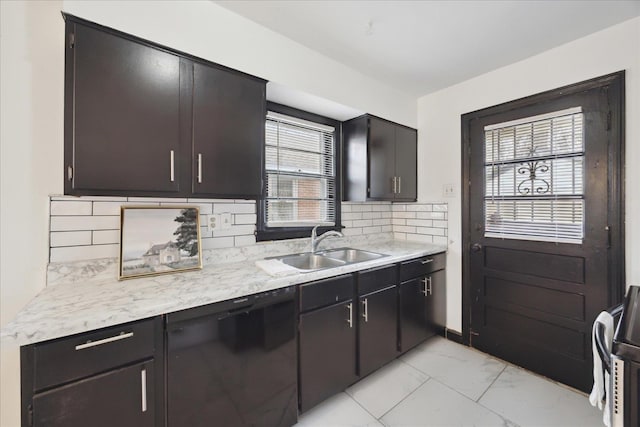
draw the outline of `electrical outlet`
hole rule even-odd
[[[207,228],[209,233],[210,233],[217,228],[220,221],[220,215],[217,215],[211,214],[206,216],[207,220]]]
[[[443,187],[443,197],[450,198],[456,197],[455,196],[455,185],[453,184],[444,184]]]

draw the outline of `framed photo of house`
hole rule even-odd
[[[163,207],[153,206],[121,206],[121,212],[119,280],[123,279],[193,270],[202,268],[201,243],[199,213],[198,207],[180,206]]]

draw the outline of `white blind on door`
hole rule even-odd
[[[284,227],[322,225],[335,226],[335,191],[334,128],[276,113],[268,112],[266,122],[265,168],[266,174],[265,219],[267,227]]]
[[[565,243],[582,243],[584,231],[584,165],[583,114],[580,107],[569,109],[485,127],[485,194],[484,199],[485,237],[531,240]]]

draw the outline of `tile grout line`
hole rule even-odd
[[[376,418],[375,415],[374,415],[357,400],[350,394],[345,390],[344,393],[346,395],[352,400],[359,406],[368,414],[374,419],[379,422],[379,418]]]
[[[452,387],[434,378],[432,379],[437,382],[443,386],[449,389],[484,409],[494,414],[503,420],[512,423],[515,427],[519,427],[519,425],[510,419],[507,418],[501,414],[483,405],[466,395]],[[506,369],[506,365],[503,370]]]
[[[502,374],[506,369],[508,365],[504,364],[503,368],[502,369],[497,376],[493,379],[491,383],[478,398],[478,399],[474,401],[478,404],[480,400],[494,384],[497,380]]]
[[[381,417],[376,419],[381,422],[382,418],[393,410],[402,403],[408,398],[412,395],[420,388],[426,384],[426,383],[432,379],[432,377],[427,375],[427,379],[419,385],[402,399],[388,410],[381,415]],[[383,423],[385,426],[387,425]]]

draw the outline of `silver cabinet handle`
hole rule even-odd
[[[354,327],[353,326],[353,305],[354,304],[350,303],[345,307],[349,310],[349,316],[347,320],[347,324],[348,323],[350,328]]]
[[[393,194],[396,194],[397,182],[397,177],[394,176],[392,179],[392,190]]]
[[[400,194],[401,194],[401,176],[399,176],[398,179],[398,189],[397,193]]]
[[[430,263],[434,261],[434,259],[428,259],[421,261],[421,264],[425,265],[426,264]]]
[[[202,155],[200,152],[198,155],[198,164],[197,179],[198,183],[202,183]]]
[[[141,372],[141,406],[142,412],[146,412],[147,410],[147,394],[146,373],[146,368],[143,368]]]
[[[174,150],[170,150],[170,181],[173,182],[175,181],[175,155]]]
[[[75,346],[75,350],[81,350],[113,342],[128,338],[130,338],[134,336],[133,332],[125,333],[123,332],[118,335],[103,339],[96,341],[87,341],[86,343]]]
[[[426,296],[432,295],[432,280],[431,276],[430,276],[421,280],[421,281],[424,286],[422,290],[421,288],[421,293]]]
[[[363,307],[363,312],[362,316],[363,316],[365,322],[368,322],[368,299],[366,298],[362,301]]]
[[[67,171],[67,177],[68,181],[72,181],[73,177],[73,170],[72,166],[68,166]]]

